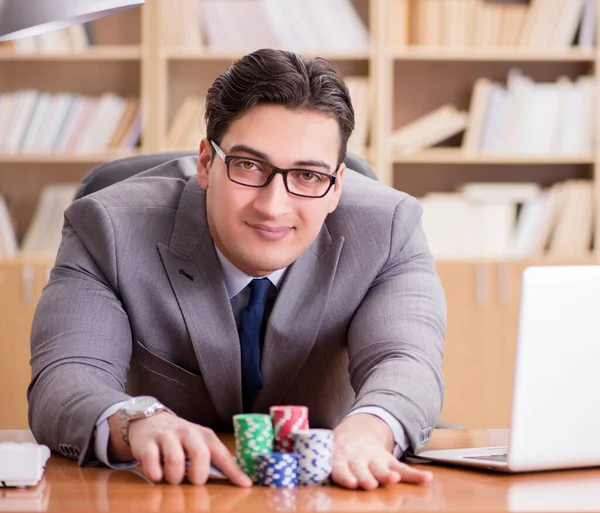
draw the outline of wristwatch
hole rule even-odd
[[[174,415],[174,412],[167,407],[155,398],[150,396],[139,396],[131,399],[122,405],[120,411],[120,430],[123,441],[129,446],[129,425],[131,421],[150,417],[158,413],[165,411]]]

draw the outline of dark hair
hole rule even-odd
[[[261,49],[247,55],[235,62],[222,74],[217,78],[207,92],[205,115],[207,137],[218,144],[232,122],[253,107],[262,104],[277,104],[292,110],[317,110],[334,118],[340,127],[341,143],[338,158],[338,165],[344,160],[348,140],[354,128],[355,118],[349,92],[338,69],[330,62],[321,58],[303,60],[298,54],[288,51],[269,49]]]

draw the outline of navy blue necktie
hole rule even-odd
[[[261,354],[262,323],[265,311],[267,292],[271,282],[266,278],[253,279],[250,284],[251,291],[249,303],[242,314],[239,330],[241,353],[241,367],[243,411],[250,412],[256,395],[263,385],[263,379],[260,366]]]

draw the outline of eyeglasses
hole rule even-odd
[[[257,188],[267,187],[277,173],[282,174],[285,187],[290,194],[297,196],[311,198],[320,198],[325,196],[336,182],[336,176],[306,169],[281,169],[261,160],[239,156],[226,155],[223,151],[215,142],[211,140],[212,145],[217,153],[223,160],[226,165],[228,178],[233,182],[245,186]]]

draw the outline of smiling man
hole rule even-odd
[[[417,450],[427,442],[442,407],[443,387],[441,368],[445,321],[445,300],[420,223],[421,209],[415,199],[344,168],[343,160],[355,120],[348,91],[336,68],[324,59],[303,60],[294,53],[261,49],[234,63],[208,90],[206,110],[207,137],[200,142],[197,176],[187,177],[179,160],[172,161],[74,202],[65,214],[64,236],[50,280],[40,300],[32,329],[32,382],[29,389],[30,423],[37,440],[86,464],[99,461],[116,468],[140,462],[149,479],[179,484],[186,473],[192,484],[205,484],[211,461],[239,486],[251,485],[214,433],[231,429],[232,415],[243,412],[266,412],[274,404],[301,404],[309,407],[311,426],[335,429],[333,480],[342,486],[367,489],[400,481],[424,483],[432,476],[401,463],[397,458],[405,449]]]

